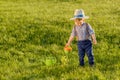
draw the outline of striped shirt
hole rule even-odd
[[[78,39],[78,41],[87,40],[87,39],[91,40],[91,35],[94,34],[94,31],[90,25],[91,24],[85,23],[84,23],[80,26],[74,26],[72,30],[71,36],[75,37],[76,35]]]

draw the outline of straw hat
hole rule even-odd
[[[77,18],[83,18],[88,19],[89,17],[90,16],[85,16],[85,14],[83,10],[84,9],[76,9],[74,13],[74,17],[69,20],[73,20]]]

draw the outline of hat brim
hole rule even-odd
[[[89,17],[90,16],[86,16],[84,17],[78,17],[70,18],[70,20],[74,20],[79,18],[80,20],[81,18],[88,19]]]

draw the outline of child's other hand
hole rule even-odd
[[[96,40],[95,40],[93,40],[93,44],[95,44],[96,46],[97,42]]]

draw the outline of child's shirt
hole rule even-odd
[[[80,26],[74,26],[72,30],[71,36],[75,37],[76,35],[79,41],[90,39],[88,40],[91,40],[91,35],[94,34],[94,31],[90,25],[91,24],[85,23],[84,23]]]

